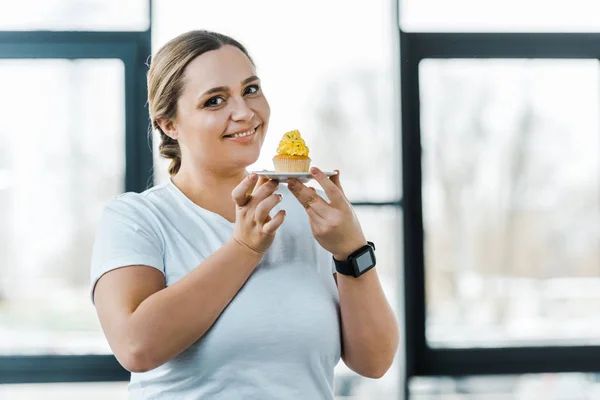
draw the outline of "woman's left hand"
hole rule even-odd
[[[330,178],[317,168],[312,167],[310,172],[323,189],[329,200],[328,202],[316,193],[315,189],[308,187],[299,181],[294,179],[288,181],[289,189],[304,207],[308,215],[310,224],[314,237],[322,247],[331,253],[338,260],[345,260],[354,251],[367,244],[359,222],[351,205],[344,193],[341,185],[339,172]]]

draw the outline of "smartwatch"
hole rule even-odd
[[[341,261],[337,260],[333,258],[337,273],[357,278],[365,273],[376,265],[376,260],[374,250],[375,250],[375,246],[373,242],[367,242],[368,244],[360,248],[348,256],[347,260]]]

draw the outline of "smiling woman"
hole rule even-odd
[[[215,33],[206,33],[200,36],[196,31],[182,35],[162,48],[155,56],[148,74],[149,103],[153,126],[160,134],[161,143],[159,149],[162,156],[172,160],[169,169],[170,175],[177,175],[178,182],[191,171],[180,171],[182,154],[195,161],[189,165],[199,164],[204,168],[214,169],[231,168],[228,160],[241,165],[250,157],[254,163],[259,154],[270,113],[269,105],[261,90],[254,64],[247,51],[240,43],[229,37]],[[237,147],[225,146],[227,142],[242,143],[252,142],[254,146]],[[211,53],[211,57],[198,57],[205,52]],[[245,134],[253,140],[240,138],[241,134]],[[196,135],[198,131],[206,132],[206,135]],[[221,146],[215,147],[215,142],[220,142]],[[216,151],[206,152],[207,147]],[[262,125],[257,136],[255,131]]]
[[[355,214],[343,191],[338,174],[330,178],[315,167],[310,172],[325,191],[311,190],[298,181],[289,180],[289,188],[245,170],[258,159],[269,123],[270,107],[261,88],[254,62],[240,43],[224,35],[205,31],[190,31],[171,40],[153,57],[148,75],[149,108],[152,125],[161,135],[160,154],[171,160],[169,180],[141,193],[127,193],[112,200],[105,208],[92,257],[92,297],[106,337],[119,362],[131,372],[130,398],[258,398],[333,399],[333,371],[340,358],[358,374],[378,379],[390,368],[398,343],[397,322],[381,288],[376,268],[358,276],[336,275],[333,256],[339,265],[368,244]]]

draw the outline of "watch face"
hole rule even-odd
[[[373,260],[369,251],[366,251],[355,259],[359,274],[363,273],[366,270],[373,265]]]

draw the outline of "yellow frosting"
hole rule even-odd
[[[309,149],[302,138],[300,132],[297,130],[291,130],[293,131],[286,132],[281,140],[277,149],[277,153],[280,155],[301,156],[308,157],[309,153]]]

